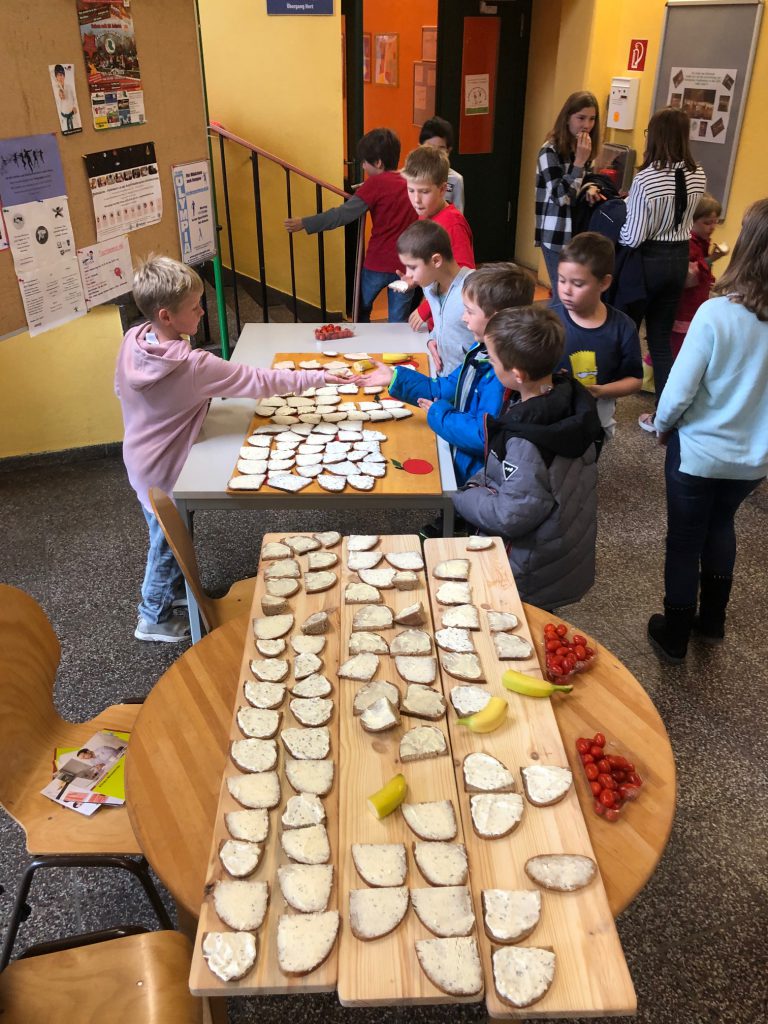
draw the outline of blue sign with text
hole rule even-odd
[[[267,15],[333,15],[333,0],[267,0]]]

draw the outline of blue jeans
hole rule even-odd
[[[172,606],[176,589],[181,585],[183,575],[156,517],[142,505],[142,510],[149,529],[149,548],[145,573],[141,591],[141,601],[138,606],[139,616],[154,624],[167,620],[172,613]]]
[[[699,573],[729,577],[733,575],[736,555],[735,514],[744,499],[757,488],[761,480],[738,480],[700,477],[687,474],[680,470],[680,443],[678,431],[672,431],[668,441],[665,468],[667,503],[667,527],[665,573],[665,601],[669,606],[684,607],[696,605],[699,588]]]
[[[397,274],[374,271],[363,267],[361,274],[359,322],[366,323],[370,321],[370,316],[374,301],[382,290],[387,287],[388,309],[388,322],[393,323],[407,322],[414,295],[412,290],[403,293],[388,289],[388,284],[399,280]]]
[[[560,251],[555,251],[545,246],[541,246],[542,253],[549,277],[554,300],[558,299],[558,270],[560,255]]]

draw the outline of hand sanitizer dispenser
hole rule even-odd
[[[624,130],[631,130],[635,128],[635,123],[640,79],[634,78],[617,76],[612,78],[611,83],[606,127]]]

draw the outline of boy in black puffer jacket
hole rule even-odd
[[[550,310],[534,306],[504,310],[494,315],[486,326],[485,339],[491,364],[510,395],[498,418],[486,417],[486,465],[453,498],[456,510],[482,534],[501,535],[507,546],[510,563],[522,600],[549,609],[579,600],[593,586],[595,571],[597,465],[595,443],[603,436],[594,398],[567,374],[552,375],[563,354],[564,332],[558,317]]]

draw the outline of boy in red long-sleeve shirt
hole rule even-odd
[[[461,266],[475,269],[472,232],[466,219],[458,209],[446,201],[445,197],[450,166],[446,152],[423,144],[408,154],[403,171],[409,198],[419,218],[433,220],[444,228],[449,236],[454,259]],[[429,320],[430,313],[428,304],[425,299],[409,319],[410,326],[416,331]]]

